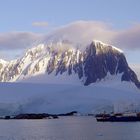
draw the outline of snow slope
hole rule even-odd
[[[137,75],[139,80],[140,80],[140,64],[130,64],[130,66],[133,70],[134,68],[134,72],[135,71]]]
[[[66,85],[60,84],[42,84],[9,83],[0,83],[0,115],[16,114],[21,113],[40,113],[38,112],[44,113],[42,112],[51,113],[63,113],[75,110],[80,112],[83,113],[100,112],[106,110],[111,110],[115,109],[115,111],[121,111],[134,104],[137,109],[139,108],[140,104],[140,91],[135,87],[133,83],[124,82],[120,83],[115,83],[111,85],[113,86],[109,86],[112,82],[108,83],[108,81],[103,81],[98,84],[91,84],[90,86],[76,85],[64,84]]]

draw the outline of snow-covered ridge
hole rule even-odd
[[[97,40],[93,40],[93,41],[97,47],[98,44],[102,44],[103,47],[110,46],[115,50],[120,51],[118,52],[122,53],[124,52],[120,49],[114,46],[107,44],[106,44],[101,41]]]
[[[0,59],[0,63],[2,63],[3,64],[8,62],[2,59]]]

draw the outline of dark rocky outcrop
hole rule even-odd
[[[57,115],[53,115],[44,113],[40,114],[21,114],[17,115],[14,117],[12,118],[15,119],[51,119],[49,118],[55,119],[59,117]]]
[[[73,116],[77,114],[79,112],[75,111],[70,112],[61,114],[57,114],[57,116]]]
[[[58,116],[73,116],[77,114],[79,112],[75,111],[70,112],[61,114],[54,114],[40,113],[28,113],[20,114],[12,116],[6,116],[3,118],[0,119],[7,119],[5,120],[14,119],[58,119]]]

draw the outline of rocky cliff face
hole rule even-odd
[[[61,42],[53,43],[46,45],[39,45],[36,47],[29,49],[24,56],[20,59],[4,63],[0,69],[0,81],[3,82],[15,81],[25,79],[35,75],[44,74],[51,75],[52,73],[56,75],[54,76],[62,75],[66,72],[69,76],[74,74],[78,76],[80,82],[81,80],[84,85],[90,85],[88,84],[94,83],[103,79],[108,75],[108,73],[111,75],[116,75],[122,74],[120,81],[130,81],[134,83],[139,88],[140,88],[140,84],[134,71],[131,70],[122,51],[117,48],[114,47],[103,43],[99,41],[94,41],[84,49],[82,50],[79,49],[75,47],[71,43],[64,41],[66,42]]]
[[[91,83],[93,83],[106,77],[108,72],[112,75],[115,75],[122,74],[121,81],[129,81],[134,82],[137,87],[140,87],[140,85],[136,75],[134,71],[132,71],[130,67],[129,67],[125,57],[122,51],[118,50],[118,49],[108,45],[103,44],[100,42],[94,43],[94,42],[87,48],[86,55],[84,62],[84,67],[85,75],[87,78],[84,84],[87,85],[88,85]]]

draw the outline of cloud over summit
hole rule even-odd
[[[61,27],[48,34],[42,34],[30,32],[14,32],[4,33],[0,33],[0,49],[6,50],[9,49],[22,49],[30,47],[31,45],[40,43],[42,41],[44,42],[48,40],[55,39],[67,39],[74,42],[83,43],[90,43],[90,41],[94,39],[103,41],[104,42],[115,46],[122,49],[140,49],[140,24],[132,27],[128,29],[120,30],[114,29],[110,24],[102,22],[96,21],[77,21]],[[48,22],[37,22],[32,24],[35,26],[47,26]]]

